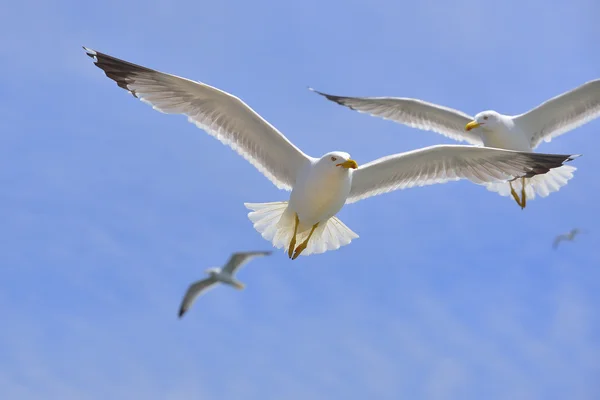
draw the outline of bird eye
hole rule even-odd
[[[484,116],[483,118],[484,120],[488,120],[488,116]]]
[[[332,156],[331,159],[331,161],[336,161],[337,159],[337,158]]]

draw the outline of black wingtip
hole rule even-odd
[[[178,314],[178,318],[181,319],[185,313],[186,313],[187,309],[185,302],[182,302],[179,309]]]
[[[522,153],[527,155],[530,160],[531,164],[530,170],[524,175],[520,177],[525,178],[531,178],[537,175],[541,175],[547,173],[552,169],[561,167],[567,162],[568,162],[582,155],[547,154],[533,153]]]
[[[97,54],[97,52],[92,49],[88,48],[89,47],[82,46],[82,47],[86,53],[90,58],[96,58]]]
[[[318,94],[325,97],[329,98],[330,95],[327,94],[317,90],[309,86],[308,85],[308,90]]]
[[[134,90],[129,88],[132,79],[141,73],[156,73],[157,71],[113,57],[86,47],[82,46],[88,56],[92,58],[94,65],[104,71],[105,75],[112,80],[116,82],[118,86],[128,91],[132,95],[137,98],[138,97]]]
[[[309,90],[322,96],[328,99],[329,100],[344,106],[348,106],[344,103],[344,98],[345,97],[328,94],[317,90],[311,87],[308,87]]]

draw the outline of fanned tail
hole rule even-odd
[[[253,223],[255,229],[260,233],[262,237],[271,242],[275,248],[287,250],[293,235],[295,220],[294,212],[288,209],[288,202],[272,202],[270,203],[247,203],[243,204],[251,211],[248,216]],[[336,217],[332,217],[325,222],[320,224],[314,232],[306,249],[300,254],[304,256],[323,253],[330,250],[335,250],[349,243],[359,236]],[[297,245],[303,242],[310,232],[310,227],[299,226],[296,239]]]
[[[533,200],[536,194],[542,197],[547,197],[550,193],[558,191],[561,187],[565,186],[572,177],[576,167],[568,165],[564,165],[560,167],[555,168],[544,174],[534,176],[534,177],[525,179],[527,200]],[[503,196],[510,196],[510,186],[508,182],[499,182],[485,185],[488,190],[496,192]],[[517,179],[512,182],[512,186],[519,195],[521,194],[522,183],[522,179]]]

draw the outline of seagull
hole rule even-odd
[[[600,79],[588,82],[572,90],[548,100],[524,114],[509,116],[491,110],[480,112],[473,117],[461,111],[413,98],[381,97],[351,97],[332,95],[308,88],[336,103],[357,111],[397,122],[414,128],[433,131],[458,141],[465,141],[473,145],[527,152],[531,152],[539,146],[542,141],[549,142],[553,138],[578,127],[600,116]],[[523,177],[515,182],[498,182],[485,184],[488,190],[497,192],[503,196],[511,195],[521,208],[525,208],[527,199],[533,200],[535,193],[545,198],[552,192],[557,191],[571,179],[576,168],[567,165],[528,179]],[[520,189],[521,199],[517,193]]]
[[[210,268],[205,271],[210,277],[193,283],[189,287],[182,301],[179,311],[179,318],[181,318],[192,305],[198,296],[210,288],[214,287],[218,283],[226,284],[234,287],[240,290],[246,286],[234,277],[237,270],[254,258],[271,255],[272,251],[256,251],[254,252],[237,252],[232,254],[223,268]]]
[[[369,197],[400,189],[446,182],[461,179],[468,179],[479,184],[533,176],[547,172],[578,156],[542,154],[460,145],[433,146],[380,158],[358,167],[358,163],[348,153],[341,151],[329,152],[320,157],[313,157],[304,153],[275,128],[237,97],[212,86],[130,63],[84,47],[86,52],[106,75],[135,97],[164,113],[186,115],[188,120],[233,149],[267,177],[279,189],[291,191],[289,201],[262,203],[244,203],[249,210],[248,217],[257,231],[276,248],[284,249],[292,260],[301,255],[319,254],[348,244],[359,236],[335,216],[343,206]]]
[[[575,228],[573,229],[567,233],[560,235],[558,235],[555,239],[553,244],[553,248],[556,249],[561,241],[573,241],[575,237],[576,236],[585,232],[580,229],[576,228]]]

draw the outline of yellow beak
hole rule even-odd
[[[468,131],[469,131],[475,128],[477,128],[481,125],[479,123],[475,121],[471,121],[465,126],[465,130]]]
[[[342,163],[336,165],[336,166],[340,166],[344,168],[350,168],[354,169],[358,168],[358,165],[355,160],[350,159]]]

